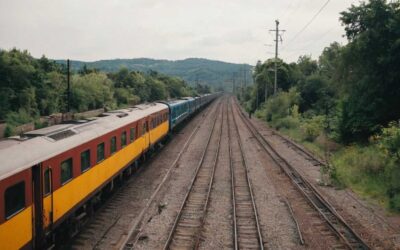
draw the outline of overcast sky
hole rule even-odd
[[[331,0],[324,10],[308,28],[295,39],[292,39],[322,6],[327,0],[153,0],[0,0],[0,48],[7,49],[13,48],[26,49],[35,57],[39,57],[43,54],[50,58],[59,59],[67,58],[90,61],[102,59],[147,57],[172,60],[197,57],[221,60],[230,62],[255,64],[257,60],[264,60],[273,56],[274,48],[267,44],[273,44],[273,33],[267,30],[275,28],[275,18],[280,20],[280,28],[284,30],[281,57],[288,61],[296,61],[300,54],[310,54],[315,58],[321,53],[322,49],[333,41],[346,42],[343,36],[344,30],[339,21],[340,12],[347,9],[352,3],[357,4],[358,0]]]

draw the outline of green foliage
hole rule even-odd
[[[267,121],[275,121],[281,118],[283,118],[290,115],[293,107],[294,105],[298,105],[299,99],[299,93],[295,90],[297,89],[292,88],[289,92],[281,92],[267,101],[266,110],[266,117]]]
[[[313,109],[316,113],[321,114],[325,113],[325,109],[332,107],[334,93],[328,84],[328,80],[320,75],[315,74],[309,76],[304,80],[299,82],[298,88],[300,93],[301,98],[300,105],[300,110],[304,112]]]
[[[346,33],[349,43],[343,51],[343,62],[345,67],[343,83],[348,94],[343,103],[343,114],[341,122],[341,128],[342,140],[348,142],[355,141],[366,141],[369,136],[379,131],[380,126],[385,126],[388,122],[400,118],[400,109],[393,107],[400,107],[400,86],[398,82],[400,75],[398,68],[400,64],[400,43],[399,39],[400,21],[400,2],[388,3],[384,0],[371,0],[367,2],[363,2],[358,6],[353,6],[348,10],[342,13],[341,21],[345,27]]]
[[[284,129],[292,129],[298,127],[300,124],[299,120],[291,116],[287,116],[280,119],[278,119],[273,123],[275,128],[279,130]]]
[[[359,6],[351,6],[348,10],[341,13],[341,21],[345,28],[348,44],[344,46],[334,42],[324,49],[317,62],[308,56],[301,56],[297,62],[287,65],[280,60],[278,65],[286,71],[278,71],[278,87],[280,91],[276,96],[272,96],[274,58],[263,63],[258,62],[254,71],[255,84],[252,89],[240,94],[241,102],[248,110],[257,109],[255,114],[268,122],[270,126],[279,129],[295,138],[306,146],[332,152],[333,169],[330,173],[339,183],[367,196],[372,197],[387,205],[392,209],[400,212],[400,129],[398,124],[390,121],[400,121],[400,73],[399,69],[400,61],[400,1],[370,0],[360,2]],[[332,139],[345,145],[352,145],[346,147],[338,145]]]
[[[390,122],[389,127],[383,129],[381,135],[375,137],[376,140],[378,140],[378,146],[384,153],[388,162],[385,168],[388,189],[386,194],[390,197],[389,203],[390,207],[395,210],[400,211],[400,154],[400,128],[398,124],[394,122]]]
[[[73,110],[80,112],[88,110],[102,108],[102,107],[115,108],[116,106],[115,102],[113,98],[113,82],[108,78],[106,74],[102,73],[91,73],[83,76],[77,75],[72,76],[72,82],[71,86],[72,92],[71,97],[72,101],[71,104]]]
[[[383,128],[381,135],[377,138],[380,138],[380,146],[386,153],[387,154],[394,158],[398,162],[400,163],[400,129],[399,125],[395,122],[391,122],[387,128]]]
[[[167,99],[167,95],[168,95],[165,84],[160,81],[160,80],[152,78],[153,77],[148,77],[146,80],[146,84],[148,87],[150,95],[148,100],[150,101],[163,100]]]
[[[16,49],[8,51],[0,50],[0,120],[7,120],[11,126],[7,134],[12,134],[13,127],[32,121],[35,117],[49,115],[55,113],[66,112],[66,97],[67,93],[66,72],[65,67],[50,60],[43,56],[39,59],[35,59],[26,51],[20,51]],[[72,111],[82,112],[88,110],[106,107],[110,109],[136,104],[141,101],[146,102],[170,98],[176,98],[193,95],[194,91],[181,79],[160,74],[153,71],[147,74],[140,72],[130,71],[126,68],[121,68],[118,72],[106,74],[84,65],[77,73],[72,72],[71,83],[71,105]]]
[[[199,94],[204,94],[211,93],[211,90],[209,85],[204,85],[197,83],[195,86],[195,91]]]
[[[255,115],[258,117],[267,121],[276,129],[290,129],[299,126],[300,120],[299,121],[300,116],[298,110],[299,93],[294,89],[290,89],[290,92],[281,92],[275,96],[268,99],[267,103],[263,105],[261,109],[256,111]]]
[[[380,136],[374,136],[373,140],[370,145],[364,146],[356,145],[347,147],[333,156],[333,164],[335,168],[335,177],[337,181],[363,194],[374,198],[387,205],[393,210],[400,212],[400,184],[398,180],[400,179],[400,170],[399,165],[400,161],[397,155],[400,149],[399,143],[400,133],[400,127],[392,126],[386,129]]]
[[[386,202],[386,189],[387,191],[385,176],[383,171],[384,171],[386,160],[384,155],[378,150],[376,146],[365,147],[359,146],[350,146],[341,151],[334,156],[332,160],[332,163],[335,168],[335,175],[337,180],[344,185],[350,187],[354,190],[362,194],[378,199],[383,203]]]
[[[13,126],[17,126],[19,125],[28,123],[33,121],[34,119],[26,110],[22,109],[21,109],[17,112],[9,112],[5,120],[8,125]]]
[[[15,134],[13,126],[9,125],[7,125],[4,132],[4,137],[9,137]]]
[[[303,135],[305,141],[313,142],[317,137],[323,133],[324,125],[326,117],[321,115],[317,116],[314,116],[309,119],[304,119],[301,126],[302,135]]]
[[[95,69],[105,72],[109,72],[113,73],[119,71],[121,67],[125,68],[129,71],[135,71],[145,73],[151,71],[155,71],[165,75],[174,76],[178,77],[189,83],[192,86],[199,82],[203,85],[208,85],[215,90],[221,88],[226,90],[231,89],[231,83],[226,83],[232,79],[232,74],[239,72],[245,71],[246,82],[251,84],[252,80],[250,73],[253,67],[247,64],[236,64],[198,58],[192,58],[174,61],[164,60],[159,60],[144,58],[139,58],[137,59],[125,59],[103,60],[92,62],[72,61],[72,69],[81,72],[88,71]],[[62,60],[58,63],[65,65],[66,61]]]
[[[318,65],[316,61],[311,59],[311,57],[306,55],[302,55],[304,56],[300,56],[297,62],[297,66],[303,76],[308,77],[306,76],[310,76],[316,72],[317,72],[318,68]]]

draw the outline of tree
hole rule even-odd
[[[80,112],[92,109],[96,109],[105,107],[114,108],[116,107],[115,101],[113,98],[113,82],[108,78],[106,74],[102,73],[92,73],[83,76],[77,75],[72,76],[72,108],[75,110]]]
[[[382,125],[386,125],[390,121],[400,119],[400,86],[399,82],[400,72],[398,68],[400,64],[400,10],[398,2],[388,3],[384,0],[372,0],[367,3],[363,2],[358,6],[353,5],[346,11],[341,13],[341,20],[344,26],[349,43],[343,51],[343,62],[346,69],[344,83],[348,94],[343,102],[343,111],[341,123],[341,136],[344,141],[366,141],[370,135],[377,132]]]
[[[303,75],[304,76],[306,77],[311,75],[316,72],[317,72],[318,68],[318,66],[317,62],[307,55],[302,55],[304,56],[300,56],[297,62],[297,66]]]
[[[145,83],[146,85],[149,89],[150,90],[149,101],[165,100],[167,97],[167,93],[165,85],[159,80],[154,78],[150,76],[146,78],[146,82]]]

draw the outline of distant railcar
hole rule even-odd
[[[184,99],[180,100],[173,100],[165,102],[166,105],[168,105],[170,112],[169,120],[170,122],[170,128],[173,129],[187,118],[188,118],[190,114],[189,105],[189,101]]]

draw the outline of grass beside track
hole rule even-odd
[[[279,128],[279,133],[283,134],[302,145],[319,158],[330,163],[329,174],[330,178],[329,183],[339,188],[349,188],[371,203],[387,208],[388,212],[393,213],[400,213],[400,194],[399,190],[393,188],[393,183],[397,183],[400,178],[400,171],[392,171],[399,168],[393,158],[388,156],[387,152],[376,142],[371,142],[365,145],[357,145],[359,144],[345,146],[328,139],[322,134],[311,140],[306,136],[301,128],[303,124],[299,124],[286,128]],[[269,124],[265,122],[269,127],[274,127],[273,124]],[[259,117],[262,121],[264,117]]]

